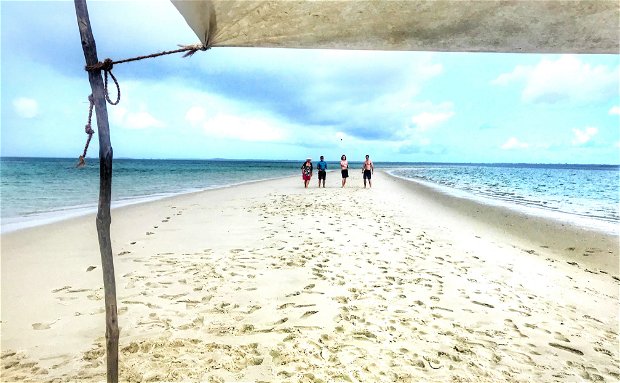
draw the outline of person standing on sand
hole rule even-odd
[[[348,162],[346,158],[346,155],[342,154],[340,163],[342,178],[342,188],[344,188],[348,177]]]
[[[374,167],[373,162],[369,159],[369,155],[365,155],[365,160],[362,166],[362,170],[364,182],[364,188],[366,188],[366,181],[368,178],[368,183],[369,187],[372,187],[371,182],[371,177],[374,172]]]
[[[311,177],[312,177],[313,167],[311,160],[312,159],[308,157],[301,167],[302,173],[302,178],[304,181],[304,187],[307,188],[309,184]]]
[[[324,156],[320,155],[320,160],[317,164],[318,174],[318,186],[320,189],[321,185],[321,179],[323,182],[323,188],[325,188],[326,172],[327,167],[327,163],[324,160]]]

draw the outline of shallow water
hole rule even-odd
[[[510,164],[494,165],[454,164],[383,163],[375,163],[377,169],[387,169],[396,176],[427,183],[451,193],[488,202],[502,203],[510,207],[526,208],[532,214],[557,212],[568,216],[585,218],[591,221],[604,223],[607,227],[617,227],[620,220],[620,200],[619,196],[620,170],[618,166],[600,165],[544,165]],[[99,190],[99,165],[97,159],[91,159],[85,168],[75,169],[76,159],[41,158],[0,158],[0,215],[3,231],[44,223],[96,210]],[[118,159],[113,162],[113,181],[112,196],[113,206],[140,202],[178,194],[227,186],[253,181],[299,175],[301,161],[225,160],[150,160]],[[339,169],[338,162],[328,162],[328,169]],[[352,169],[360,164],[350,163]]]
[[[429,164],[409,166],[391,170],[391,173],[402,178],[415,180],[439,187],[449,192],[488,203],[493,203],[518,209],[533,214],[562,217],[579,222],[586,218],[595,227],[604,227],[608,231],[618,231],[613,229],[620,223],[620,170],[618,166],[602,165],[540,165],[518,164],[486,165]]]

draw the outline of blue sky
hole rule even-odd
[[[114,157],[149,158],[226,158],[299,159],[324,155],[330,160],[337,160],[343,152],[351,159],[360,161],[367,152],[376,161],[583,163],[620,164],[620,55],[562,55],[300,50],[248,48],[215,48],[184,59],[177,55],[116,65],[113,72],[120,82],[122,96],[119,106],[108,106]],[[90,90],[72,1],[20,2],[1,1],[1,123],[0,148],[2,156],[36,156],[77,157],[83,151]],[[166,0],[147,1],[89,1],[89,10],[100,61],[107,57],[117,60],[177,48],[177,44],[192,44],[199,41],[173,6]],[[89,149],[89,157],[97,157],[98,144],[95,136]]]

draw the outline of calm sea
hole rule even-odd
[[[530,164],[411,164],[389,171],[393,175],[425,184],[442,190],[451,194],[477,200],[484,203],[504,206],[534,215],[543,216],[618,235],[620,228],[620,167],[616,165],[560,165]]]
[[[86,167],[79,169],[75,169],[76,159],[42,158],[0,158],[0,204],[1,230],[5,232],[96,211],[99,189],[99,159],[90,159]],[[237,161],[215,160],[153,160],[115,159],[113,166],[112,206],[116,207],[186,193],[255,181],[289,176],[298,174],[301,161]]]
[[[453,194],[519,209],[538,215],[546,215],[617,234],[620,221],[619,201],[620,171],[618,166],[560,165],[485,165],[451,164],[376,163],[377,168],[388,168],[391,173],[399,177],[424,183]],[[96,211],[99,182],[98,160],[90,159],[86,168],[75,169],[76,159],[28,158],[6,158],[0,158],[0,205],[1,231],[5,232]],[[299,175],[300,161],[188,160],[150,160],[118,159],[114,161],[113,190],[113,207],[156,199],[173,195],[268,179]],[[337,163],[330,163],[330,169],[338,169]],[[358,167],[357,163],[351,163],[351,167]]]

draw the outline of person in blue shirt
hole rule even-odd
[[[324,160],[324,156],[320,156],[320,160],[317,164],[318,174],[318,178],[319,183],[318,185],[320,189],[321,185],[321,180],[323,184],[323,188],[325,188],[325,184],[326,174],[327,164]]]

